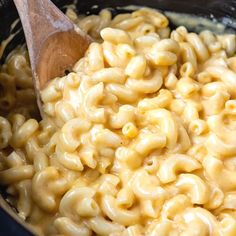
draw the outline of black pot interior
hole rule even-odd
[[[130,5],[146,6],[156,8],[158,9],[183,13],[188,13],[216,20],[223,23],[227,28],[236,32],[236,0],[197,0],[120,0],[80,0],[75,2],[76,4],[78,13],[83,14],[96,14],[103,8],[111,8],[114,15],[125,11],[116,8],[119,7]],[[14,4],[12,0],[0,0],[0,43],[10,35],[10,33],[18,32],[14,38],[8,45],[3,55],[0,59],[0,64],[2,64],[9,53],[11,51],[18,45],[24,43],[24,36],[22,31],[20,21],[12,31],[10,29],[11,25],[18,17]],[[17,222],[4,210],[0,206],[0,218],[1,224],[0,231],[0,235],[5,235],[9,236],[14,235],[28,236],[32,234],[27,231],[22,225]],[[58,6],[63,9],[63,6],[73,3],[73,0],[54,0],[53,2]],[[0,189],[1,195],[5,197],[4,189]],[[174,22],[170,23],[174,28]]]

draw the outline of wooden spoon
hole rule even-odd
[[[71,70],[72,66],[82,57],[91,42],[91,38],[69,20],[50,0],[13,0],[16,6],[23,26],[30,58],[31,65],[35,89],[39,108],[42,116],[42,103],[40,97],[40,91],[44,88],[48,81],[56,77],[64,75],[66,70]]]

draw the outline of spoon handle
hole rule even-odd
[[[23,27],[26,37],[27,44],[31,60],[31,66],[34,72],[36,69],[36,60],[38,56],[42,46],[49,35],[52,35],[58,32],[65,31],[73,30],[74,28],[73,23],[69,21],[67,17],[49,0],[13,0],[15,4],[19,14]]]

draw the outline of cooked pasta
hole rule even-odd
[[[71,20],[94,38],[84,57],[77,62],[72,72],[61,78],[54,78],[41,93],[44,113],[43,119],[34,119],[38,114],[32,84],[32,80],[26,48],[19,48],[10,54],[0,72],[0,184],[6,187],[9,198],[21,218],[34,227],[37,235],[89,236],[93,235],[110,236],[219,236],[236,236],[236,230],[236,140],[236,73],[235,60],[236,42],[235,35],[216,35],[209,31],[204,31],[199,34],[188,32],[184,25],[170,32],[167,18],[156,9],[142,8],[131,13],[119,14],[113,18],[110,10],[104,9],[99,14],[82,17],[77,15],[73,9],[66,10]]]

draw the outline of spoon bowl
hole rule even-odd
[[[91,38],[75,25],[49,0],[14,0],[17,9],[22,23],[24,32],[26,39],[33,75],[34,85],[37,98],[37,102],[42,116],[43,113],[42,108],[42,103],[40,95],[40,91],[44,88],[49,81],[54,78],[59,76],[63,76],[67,70],[70,71],[75,63],[83,56],[90,43],[92,42]]]

